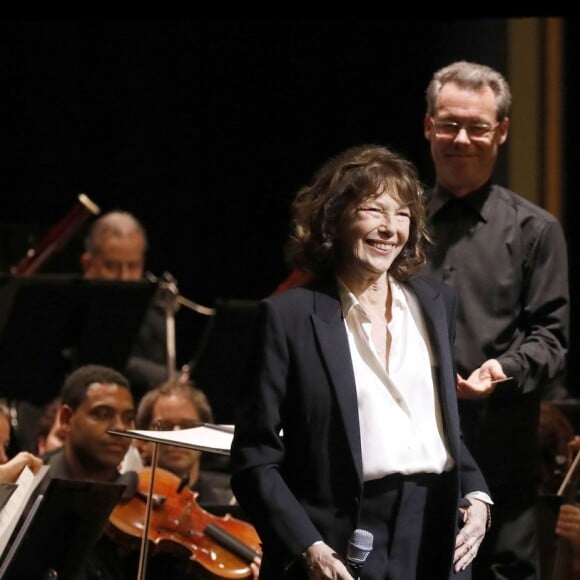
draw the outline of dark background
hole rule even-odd
[[[148,269],[158,275],[170,271],[184,297],[209,306],[224,298],[256,300],[270,293],[286,275],[281,253],[288,227],[288,208],[294,193],[328,157],[351,145],[370,141],[392,146],[415,162],[426,184],[433,179],[427,144],[423,137],[424,91],[434,70],[458,58],[478,60],[506,72],[506,19],[498,18],[436,20],[421,19],[208,19],[192,20],[0,21],[1,134],[0,143],[0,268],[7,269],[22,258],[25,251],[70,210],[83,191],[105,211],[127,209],[143,222],[149,233]],[[579,122],[572,106],[578,93],[576,42],[579,25],[566,20],[566,110],[566,135],[565,208],[574,194],[570,184],[577,182],[575,133]],[[43,271],[77,271],[83,233],[78,234]],[[573,298],[576,286],[574,218],[565,211],[563,222],[569,239]],[[505,151],[498,166],[498,178],[505,181]],[[575,357],[570,357],[571,375],[575,375]],[[190,352],[192,345],[179,346]]]

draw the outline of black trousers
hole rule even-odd
[[[438,474],[426,474],[408,476],[394,475],[365,483],[359,527],[372,532],[374,537],[373,548],[362,569],[361,580],[446,580],[450,578],[471,579],[470,569],[458,575],[452,574],[452,561],[454,541],[453,530],[449,530],[450,515],[449,510],[455,510],[455,500],[449,492],[452,482],[450,473]]]

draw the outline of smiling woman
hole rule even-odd
[[[394,194],[384,192],[367,199],[364,204],[346,213],[340,227],[340,239],[337,249],[336,268],[342,281],[351,289],[356,290],[361,281],[365,285],[368,279],[389,270],[409,239],[410,232],[411,210]],[[376,346],[380,351],[386,342],[382,339],[386,326],[377,323],[374,327],[380,334]],[[377,313],[384,318],[384,303]]]
[[[259,338],[253,346],[252,363],[232,445],[232,489],[264,542],[260,579],[352,578],[346,557],[353,531],[362,529],[373,534],[373,547],[364,564],[364,576],[367,580],[446,578],[472,564],[486,530],[488,491],[481,472],[461,442],[451,347],[454,336],[455,292],[437,281],[415,275],[426,259],[427,233],[421,185],[413,165],[394,151],[374,144],[352,147],[326,162],[296,195],[293,207],[292,233],[286,248],[291,267],[307,273],[308,283],[278,293],[262,302]]]

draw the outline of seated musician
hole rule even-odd
[[[123,211],[112,211],[101,216],[94,221],[85,239],[85,250],[81,257],[81,262],[84,277],[88,279],[100,279],[130,281],[138,281],[144,279],[145,260],[148,243],[146,232],[142,224],[130,213]],[[145,392],[167,379],[167,355],[165,311],[159,300],[155,299],[148,310],[140,328],[124,373],[129,380],[136,400],[140,399]]]
[[[47,463],[50,467],[49,477],[95,481],[124,483],[127,487],[126,499],[134,499],[138,478],[134,472],[120,473],[118,467],[124,459],[131,443],[130,439],[108,434],[110,429],[121,430],[134,427],[135,407],[127,379],[115,370],[97,365],[87,365],[72,372],[66,380],[61,392],[60,425],[65,434],[63,446],[46,454]],[[73,580],[123,580],[137,578],[140,552],[119,541],[119,533],[111,535],[104,530],[95,548],[83,564],[82,575]],[[161,580],[168,578],[175,580],[194,580],[205,576],[199,576],[182,552],[157,554],[152,550],[148,559],[146,576],[147,580]]]
[[[539,515],[540,549],[543,577],[571,580],[580,580],[580,510],[578,490],[580,471],[578,466],[574,467],[574,460],[580,449],[580,437],[575,434],[573,425],[567,415],[550,401],[541,401],[538,431],[542,460],[542,471],[539,491],[545,502],[539,504]],[[555,505],[550,498],[560,499]]]
[[[213,423],[213,415],[207,396],[191,382],[185,382],[178,379],[165,382],[144,395],[138,406],[136,418],[136,428],[144,430],[166,430],[190,428],[200,423]],[[165,470],[176,476],[180,482],[178,487],[186,485],[195,492],[196,501],[202,509],[218,506],[228,506],[227,513],[231,512],[231,506],[236,502],[229,484],[230,477],[228,473],[211,469],[203,469],[203,452],[176,446],[158,445],[157,467]],[[189,563],[188,559],[171,554],[155,553],[147,564],[148,578],[169,578],[173,580],[205,578],[203,574],[198,576],[199,571]],[[136,440],[133,445],[139,450],[144,465],[149,467],[152,457],[152,444]],[[251,562],[250,567],[252,578],[258,578],[259,568]]]
[[[23,469],[28,466],[35,474],[42,465],[42,460],[29,452],[23,451],[19,452],[13,457],[9,459],[9,451],[11,436],[11,432],[10,415],[8,405],[2,400],[0,400],[0,483],[14,483],[18,478]]]
[[[39,421],[37,436],[37,451],[40,456],[50,451],[61,447],[64,442],[65,434],[60,424],[60,414],[61,400],[59,395],[48,402],[44,407],[44,411]]]
[[[144,396],[138,406],[136,420],[136,429],[168,430],[190,428],[200,423],[213,423],[213,414],[208,400],[204,392],[197,388],[190,382],[182,382],[175,380],[164,383]],[[197,500],[200,505],[233,505],[235,500],[229,484],[229,474],[215,470],[203,469],[202,461],[203,455],[201,451],[174,446],[159,445],[157,466],[171,472],[197,493]],[[141,442],[135,442],[139,449],[145,466],[150,464],[152,452],[152,445]]]
[[[555,532],[557,537],[568,542],[569,551],[567,561],[568,573],[567,580],[580,580],[580,509],[578,491],[578,468],[576,468],[570,480],[571,482],[570,486],[574,497],[571,501],[564,501],[560,506],[556,523]],[[580,451],[580,436],[576,435],[569,441],[568,467],[571,467],[574,459]],[[564,495],[571,495],[567,493]]]
[[[136,488],[137,474],[120,474],[118,467],[131,443],[130,439],[109,434],[110,429],[122,430],[134,427],[135,407],[129,383],[122,374],[111,368],[99,365],[85,365],[71,372],[65,381],[61,392],[60,423],[65,436],[64,445],[44,455],[49,468],[47,481],[52,478],[104,482],[125,483],[127,496],[131,496]],[[83,563],[80,576],[74,580],[123,580],[128,577],[125,568],[123,549],[104,532],[94,549]]]
[[[144,227],[132,214],[122,211],[112,211],[101,216],[92,223],[84,241],[85,247],[80,259],[84,279],[131,281],[143,280],[147,245],[147,236]],[[148,309],[135,339],[131,354],[123,373],[130,382],[134,397],[137,401],[143,393],[167,378],[166,327],[164,308],[154,299]],[[34,453],[37,449],[37,432],[43,409],[28,401],[18,401],[18,427],[16,441],[19,450],[26,450]]]

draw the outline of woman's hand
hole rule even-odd
[[[464,524],[456,538],[454,558],[454,570],[456,573],[463,570],[472,563],[476,556],[487,529],[488,515],[488,505],[484,502],[478,499],[470,497],[471,505],[462,510]]]
[[[28,466],[33,473],[37,473],[43,463],[41,459],[30,453],[25,451],[21,451],[17,455],[10,459],[7,463],[0,465],[0,483],[13,483],[17,480],[24,468]]]
[[[323,542],[317,542],[305,550],[303,557],[307,571],[309,580],[352,580],[352,577],[345,565],[336,552],[329,546]]]

